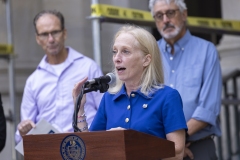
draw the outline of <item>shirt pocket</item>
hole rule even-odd
[[[202,69],[201,65],[192,65],[194,66],[184,68],[183,75],[183,84],[184,86],[193,87],[201,86],[202,80]]]

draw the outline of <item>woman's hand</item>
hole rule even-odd
[[[83,79],[79,82],[75,84],[73,89],[72,94],[74,103],[75,105],[78,95],[79,95],[82,88],[82,87],[86,81],[87,79],[87,77]],[[84,106],[86,102],[86,95],[84,94],[81,100],[81,103],[80,108],[78,112],[78,116],[80,116],[84,114],[85,113],[84,110]]]
[[[89,78],[86,77],[79,82],[75,84],[73,89],[72,92],[72,93],[74,104],[76,103],[77,97],[80,93],[82,87],[87,80]],[[83,104],[85,104],[86,100],[86,98],[83,98],[86,96],[83,96],[82,102],[85,100],[85,102]],[[80,104],[82,105],[82,103]]]

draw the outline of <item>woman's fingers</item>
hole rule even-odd
[[[73,89],[72,94],[74,101],[74,103],[76,99],[80,92],[82,87],[87,80],[89,78],[86,77],[80,81],[79,82],[75,84]]]

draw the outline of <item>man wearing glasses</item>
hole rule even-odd
[[[165,84],[170,86],[178,90],[182,98],[185,117],[188,128],[186,140],[186,144],[184,156],[184,160],[192,159],[197,160],[208,160],[217,159],[215,147],[212,137],[215,135],[220,136],[221,134],[218,117],[220,112],[221,100],[222,81],[221,70],[217,51],[215,47],[212,43],[192,35],[186,27],[187,19],[187,9],[184,0],[149,0],[149,7],[156,24],[158,30],[162,37],[158,42],[164,66],[164,70]]]
[[[72,99],[72,91],[74,84],[85,77],[92,79],[101,76],[102,72],[98,65],[92,60],[70,47],[65,47],[65,42],[67,35],[67,31],[64,25],[64,17],[60,12],[53,10],[49,11],[43,11],[37,14],[34,19],[34,24],[36,35],[36,41],[42,48],[45,53],[45,55],[35,70],[26,81],[21,107],[21,121],[18,125],[15,140],[19,142],[22,136],[26,134],[34,127],[36,123],[42,119],[45,119],[59,130],[63,132],[73,132],[72,121],[74,106]],[[87,105],[86,112],[88,125],[90,125],[98,108],[102,95],[100,92],[92,92],[87,94]]]

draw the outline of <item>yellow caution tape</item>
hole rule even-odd
[[[153,21],[153,19],[150,13],[151,12],[145,11],[134,9],[125,8],[113,6],[111,5],[99,4],[95,4],[91,6],[92,13],[91,16],[96,17],[107,17],[121,19],[135,20],[148,21]]]
[[[13,52],[13,46],[11,45],[4,44],[0,44],[0,55],[12,54]]]
[[[147,22],[151,21],[154,22],[154,20],[151,15],[150,11],[146,11],[134,9],[119,7],[110,5],[102,4],[93,4],[91,7],[92,12],[91,15],[93,17],[103,17],[120,19],[127,20],[133,20]],[[240,31],[240,21],[225,20],[217,18],[210,18],[192,17],[188,17],[188,22],[187,22],[189,26],[205,27],[209,28],[218,29],[229,30]]]
[[[188,17],[188,25],[192,26],[196,26],[212,28],[218,29],[229,30],[240,31],[240,21],[226,20],[215,18],[209,18],[193,17]]]

